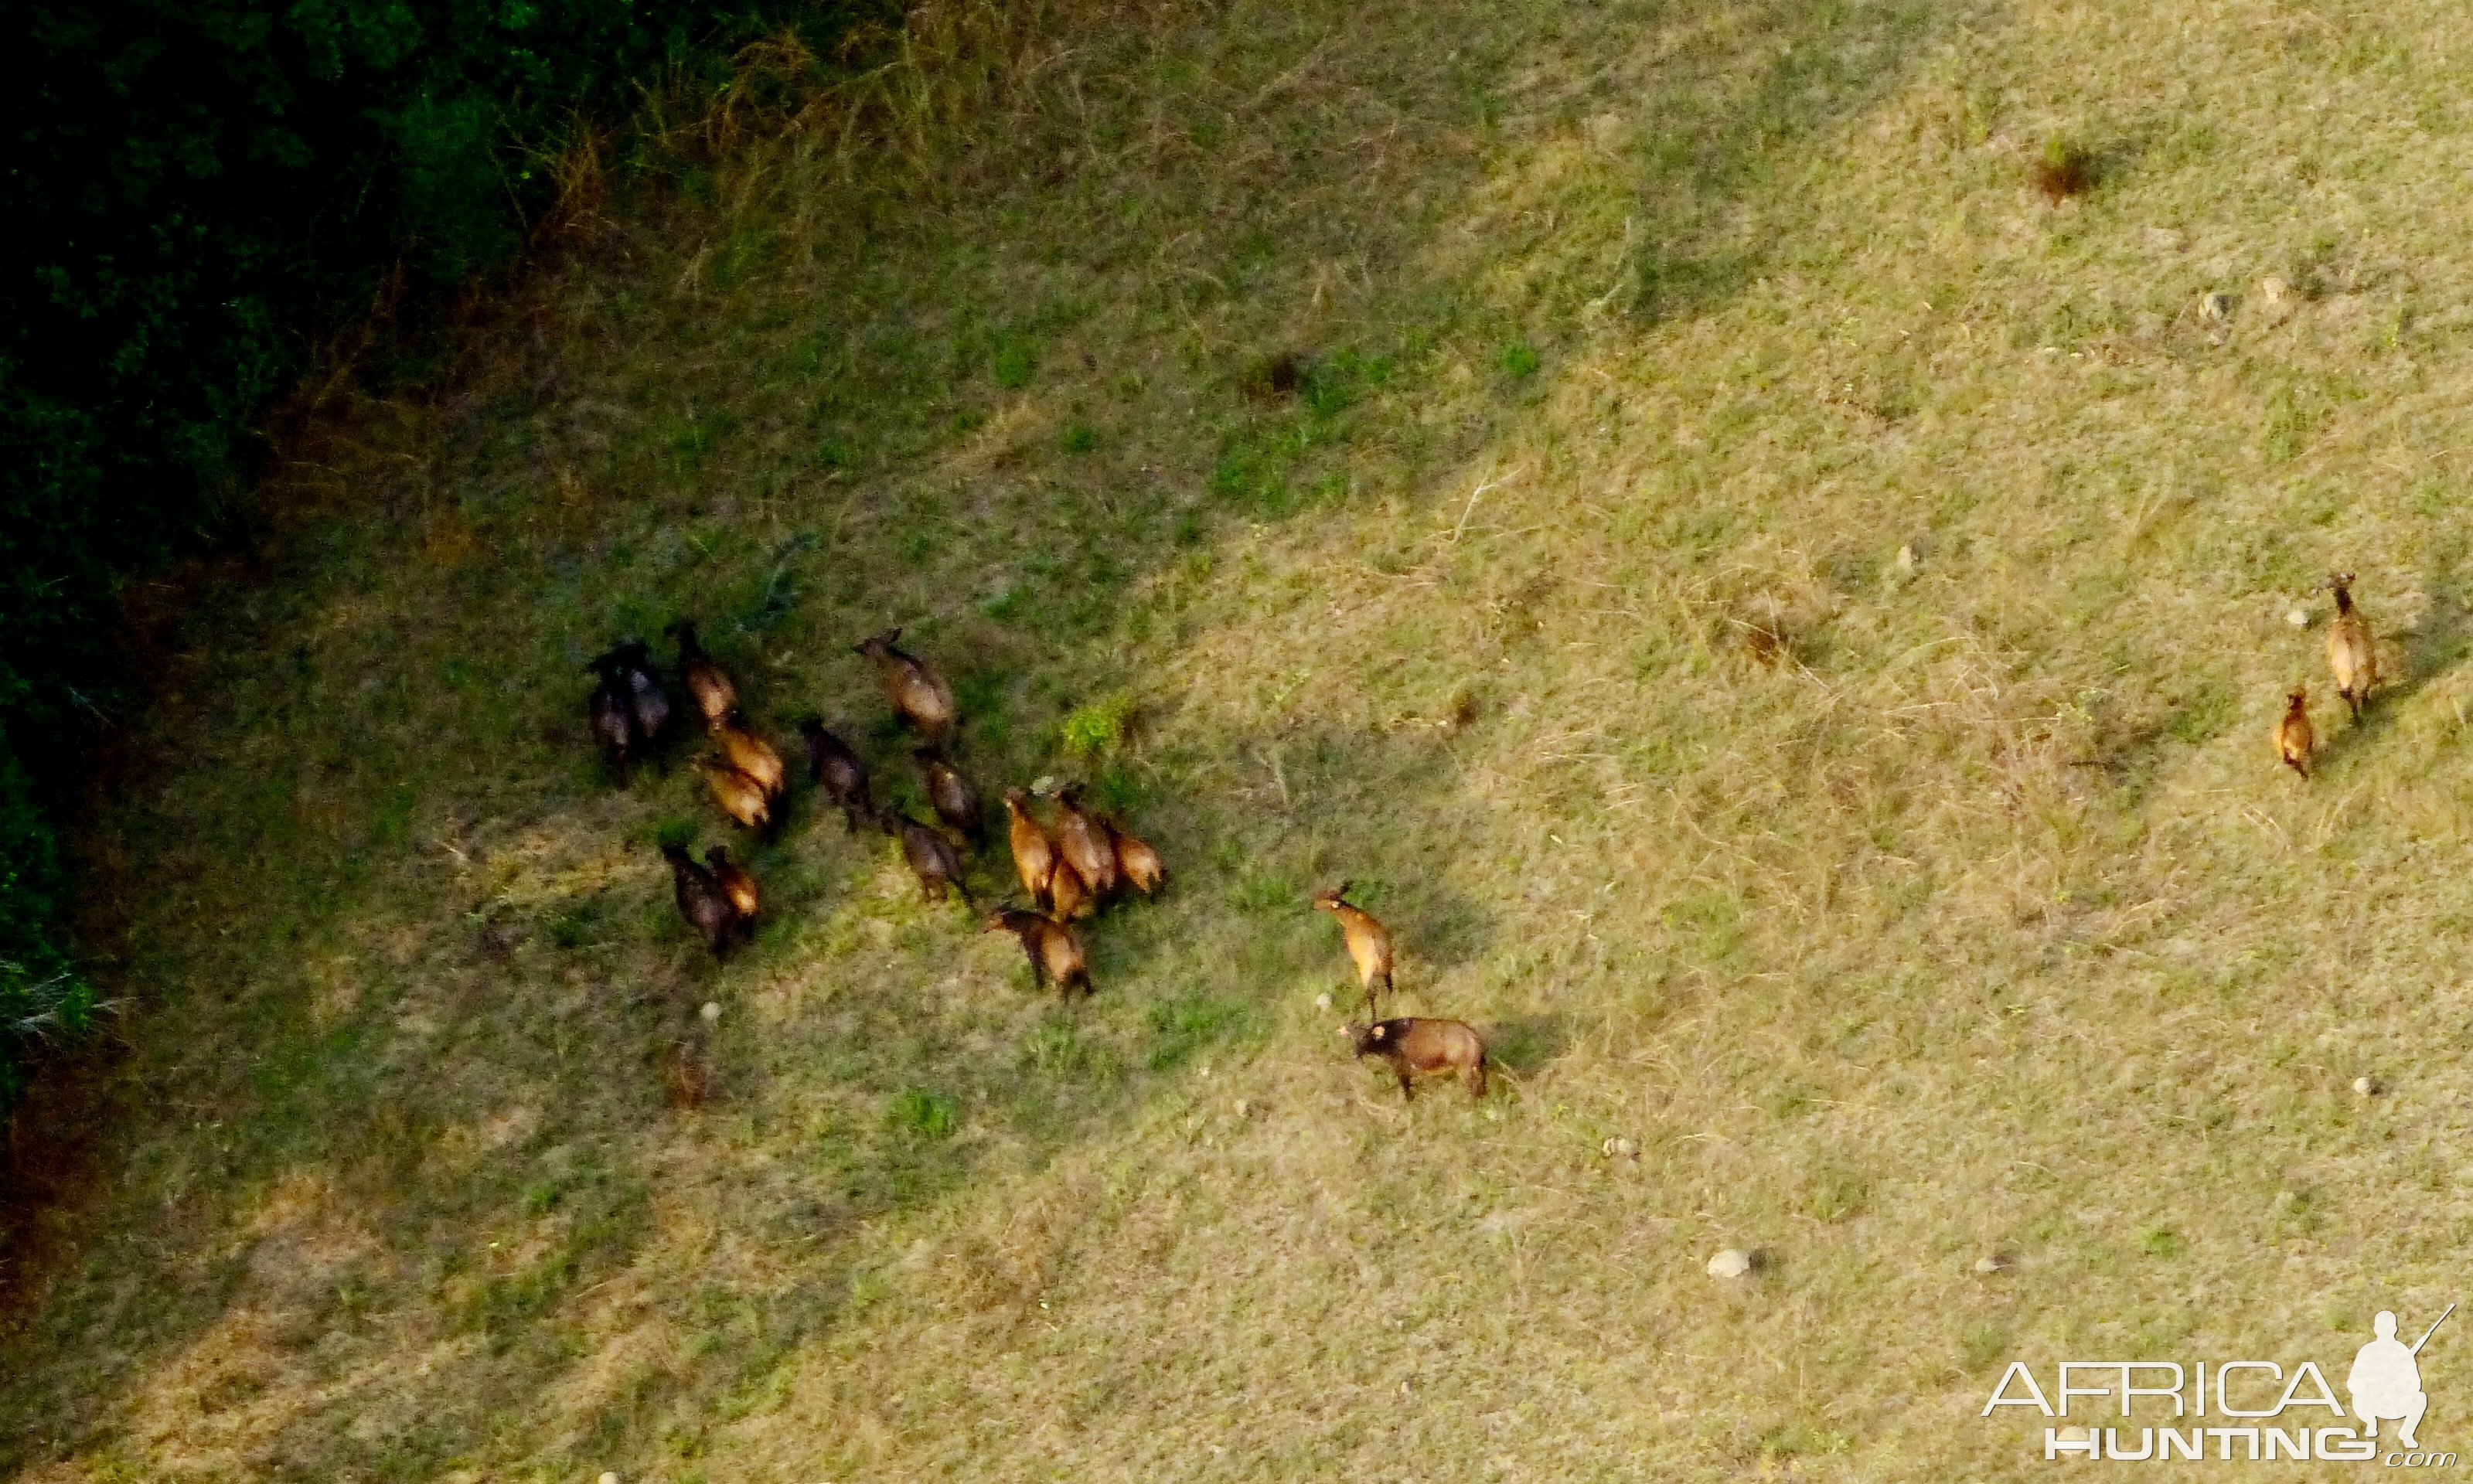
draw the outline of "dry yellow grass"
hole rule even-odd
[[[2008,1359],[2348,1357],[2379,1307],[2430,1316],[2451,1300],[2467,1217],[2464,928],[2473,923],[2463,453],[2467,315],[2461,8],[2409,4],[1183,6],[928,12],[916,61],[793,115],[727,110],[667,188],[594,205],[588,251],[476,331],[447,391],[342,417],[282,478],[282,570],[197,612],[149,733],[156,762],[101,821],[126,930],[103,945],[133,1014],[86,1200],[0,1345],[0,1475],[12,1479],[1249,1479],[2014,1478],[2047,1468],[2029,1428],[1975,1415]],[[715,970],[671,917],[657,833],[714,826],[684,768],[612,792],[582,731],[583,656],[692,610],[771,729],[821,707],[901,784],[900,746],[852,640],[891,623],[955,674],[981,788],[1081,772],[1166,852],[1170,890],[1095,925],[1092,1004],[1037,997],[1012,944],[923,904],[892,855],[813,808],[756,857],[771,921],[751,952]],[[1350,875],[1396,934],[1401,1007],[1496,1026],[1508,1072],[1482,1105],[1439,1086],[1407,1106],[1332,1034],[1354,976],[1309,892]],[[2361,726],[2322,706],[2317,777],[2302,787],[2261,742],[2320,644],[2284,614],[2329,569],[2356,570],[2394,679]],[[2473,1438],[2473,1369],[2443,1334],[2424,1358],[2436,1447]],[[2055,139],[2096,162],[2091,193],[2048,203],[2029,171]],[[713,1068],[702,1108],[664,1102],[674,1046]],[[1771,1259],[1736,1284],[1703,1273],[1724,1245]],[[1295,396],[1266,368],[1309,351]]]

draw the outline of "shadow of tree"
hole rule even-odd
[[[1645,323],[1692,313],[1741,290],[1766,270],[1806,203],[1779,178],[1786,169],[1813,163],[1801,146],[1898,82],[1907,58],[1949,17],[1928,6],[1899,4],[1868,7],[1769,5],[1726,9],[1747,31],[1713,25],[1666,57],[1648,79],[1644,129],[1627,150],[1638,175],[1642,230],[1633,257],[1628,310]]]

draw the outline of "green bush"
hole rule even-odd
[[[888,1111],[887,1121],[894,1129],[932,1140],[940,1140],[950,1137],[957,1130],[958,1114],[952,1100],[946,1096],[916,1086],[905,1088],[897,1095]]]
[[[1073,709],[1060,724],[1060,743],[1070,755],[1086,760],[1094,759],[1122,744],[1138,704],[1129,692],[1113,692]]]
[[[579,120],[630,108],[637,82],[725,76],[734,47],[792,24],[825,43],[857,18],[898,15],[893,0],[27,0],[0,57],[0,112],[10,165],[0,180],[0,731],[17,751],[0,745],[0,1106],[28,1038],[72,1027],[91,1012],[51,913],[57,854],[39,783],[77,748],[80,730],[121,708],[106,612],[119,580],[241,527],[258,419],[319,337],[388,294],[417,322],[424,296],[505,258],[547,199],[551,173],[535,167],[558,151]]]

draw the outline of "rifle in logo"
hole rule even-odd
[[[2453,1311],[2458,1304],[2451,1303],[2421,1339],[2412,1348],[2412,1352],[2417,1356],[2418,1352],[2427,1343],[2436,1330]]]

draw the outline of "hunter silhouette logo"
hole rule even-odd
[[[2398,1338],[2398,1317],[2384,1309],[2373,1318],[2373,1338],[2359,1347],[2343,1378],[2350,1408],[2341,1401],[2317,1361],[2303,1359],[2290,1370],[2272,1361],[2242,1359],[2184,1364],[2166,1360],[2066,1361],[2058,1365],[2054,1391],[2046,1393],[2026,1361],[2011,1361],[1979,1415],[1989,1417],[2003,1407],[2029,1407],[2059,1424],[2071,1419],[2073,1401],[2082,1422],[2043,1428],[2044,1457],[2122,1460],[2306,1461],[2382,1462],[2390,1467],[2453,1467],[2458,1454],[2421,1450],[2418,1432],[2429,1406],[2419,1356],[2458,1305],[2450,1304],[2412,1346]]]
[[[2355,1414],[2365,1423],[2366,1436],[2376,1438],[2380,1420],[2400,1421],[2397,1439],[2407,1449],[2417,1448],[2415,1431],[2427,1409],[2427,1398],[2420,1385],[2417,1355],[2456,1305],[2452,1303],[2416,1343],[2408,1350],[2396,1339],[2397,1318],[2392,1311],[2380,1311],[2374,1321],[2375,1338],[2359,1349],[2347,1378],[2347,1389],[2353,1400]]]

